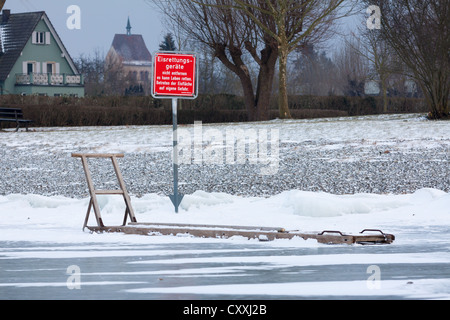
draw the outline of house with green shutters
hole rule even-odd
[[[11,14],[10,10],[3,10],[0,16],[0,94],[5,95],[9,94],[84,97],[84,86],[83,77],[78,71],[67,50],[45,12],[35,12]]]

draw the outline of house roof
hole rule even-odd
[[[51,32],[74,72],[74,73],[78,73],[78,72],[71,58],[53,26],[44,11],[37,12],[22,13],[14,14],[10,14],[7,23],[3,22],[3,12],[0,16],[0,81],[6,80],[13,67],[23,50],[40,20],[45,20]]]
[[[113,48],[120,57],[123,63],[134,63],[138,62],[147,63],[151,63],[152,57],[146,46],[142,35],[136,35],[116,34],[113,41],[112,46]]]
[[[4,81],[8,76],[15,63],[23,50],[32,33],[41,19],[44,12],[33,12],[31,13],[11,14],[7,22],[3,24],[3,13],[0,17],[0,30],[1,34],[0,53],[0,80]]]

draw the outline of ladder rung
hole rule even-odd
[[[111,195],[120,194],[124,194],[124,191],[122,190],[94,190],[94,193],[97,195]]]
[[[114,154],[106,154],[108,153],[102,154],[90,154],[76,153],[72,153],[71,156],[73,157],[84,158],[82,157],[91,158],[110,158],[115,157],[120,158],[124,158],[124,154],[118,154],[120,153]]]

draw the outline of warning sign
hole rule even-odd
[[[153,76],[152,95],[156,98],[169,98],[174,97],[183,98],[194,98],[197,96],[196,71],[196,58],[194,54],[172,53],[156,53],[154,57],[153,70]]]

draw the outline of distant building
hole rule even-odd
[[[410,79],[406,79],[405,82],[404,86],[406,94],[409,97],[416,97],[418,94],[418,90],[416,82]]]
[[[150,87],[152,68],[152,56],[147,48],[142,35],[135,35],[131,34],[131,26],[129,18],[128,19],[127,28],[126,26],[127,34],[115,34],[112,45],[106,57],[105,62],[108,70],[114,70],[121,74],[122,87],[125,94],[144,94],[146,95],[150,93]]]
[[[0,94],[44,95],[51,96],[73,96],[84,97],[83,77],[79,73],[73,61],[45,12],[36,12],[11,14],[10,10],[3,10],[0,16]]]
[[[372,95],[376,96],[380,95],[381,92],[379,82],[374,80],[369,80],[365,82],[364,87],[364,93],[367,95]]]
[[[418,90],[416,82],[414,80],[405,78],[401,77],[403,78],[389,80],[388,85],[387,92],[388,96],[416,97],[418,96]],[[364,91],[365,95],[378,96],[382,95],[380,81],[376,80],[367,80],[364,85]]]

